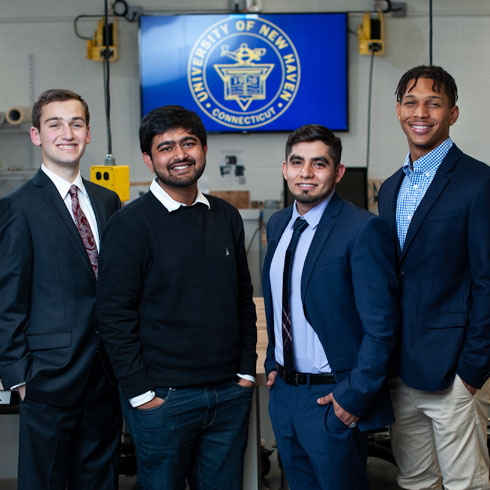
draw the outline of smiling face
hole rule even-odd
[[[69,171],[78,171],[80,160],[84,153],[86,146],[90,141],[90,129],[86,123],[84,108],[79,100],[72,99],[64,101],[57,101],[48,103],[42,107],[40,122],[40,128],[31,127],[30,134],[32,142],[36,145],[41,147],[44,165],[57,174],[64,175]]]
[[[432,79],[424,78],[419,78],[415,84],[415,80],[411,80],[407,85],[407,90],[397,105],[397,116],[403,130],[407,137],[412,161],[417,160],[437,147],[449,137],[449,129],[456,121],[459,114],[458,106],[451,106],[448,96],[443,88],[438,93]]]
[[[334,160],[329,153],[329,147],[320,140],[309,142],[303,142],[295,144],[292,148],[288,156],[287,161],[283,162],[283,174],[289,189],[296,200],[298,212],[303,215],[330,195],[335,188],[335,186],[342,178],[345,172],[345,167],[340,164],[336,166]]]
[[[185,190],[187,194],[192,191],[197,192],[197,182],[204,171],[205,167],[207,148],[202,146],[198,137],[190,133],[187,129],[177,128],[152,137],[151,155],[144,153],[143,158],[147,168],[156,174],[158,183],[170,196],[177,200],[175,194],[181,194],[180,190]]]

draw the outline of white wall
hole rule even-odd
[[[75,36],[72,25],[74,17],[80,14],[103,14],[103,0],[18,0],[14,1],[0,0],[0,111],[15,105],[30,105],[33,97],[49,87],[69,88],[82,94],[90,106],[92,115],[92,142],[89,146],[82,167],[82,173],[87,177],[90,164],[102,164],[106,151],[106,138],[101,64],[85,59],[85,42]],[[460,118],[452,132],[453,138],[463,150],[484,161],[490,161],[490,142],[488,118],[490,111],[489,85],[490,79],[490,3],[486,0],[434,0],[434,63],[444,66],[456,78],[460,93]],[[370,177],[385,178],[401,164],[407,150],[406,143],[394,114],[394,92],[398,79],[407,68],[429,61],[428,0],[408,0],[408,18],[385,17],[386,54],[375,59],[372,113],[372,131]],[[151,178],[142,162],[138,142],[138,129],[140,116],[138,58],[138,26],[124,21],[120,22],[120,60],[111,64],[113,150],[118,163],[131,165],[131,181],[145,181]],[[247,186],[255,200],[280,199],[282,186],[280,168],[286,134],[249,135],[211,135],[209,141],[208,168],[206,172],[210,189],[220,187],[217,176],[219,163],[229,149],[239,154],[246,166]],[[350,132],[340,134],[344,144],[343,160],[346,165],[365,166],[366,130],[369,57],[358,55],[356,35],[349,38],[349,66]],[[39,150],[32,149],[27,133],[5,133],[0,131],[0,169],[37,167],[40,162]],[[265,12],[368,10],[373,3],[369,0],[263,0]],[[17,425],[11,421],[11,416],[0,416],[0,438],[3,442],[0,448],[0,478],[15,476],[15,454]],[[177,11],[224,9],[230,4],[227,0],[136,0],[129,5],[142,5],[145,10],[162,9]],[[81,34],[91,35],[96,27],[96,20],[79,22]],[[351,15],[348,22],[353,31],[360,22],[360,15]],[[254,223],[247,223],[249,238],[254,229]],[[316,40],[312,32],[312,46]],[[254,266],[253,275],[259,275]]]
[[[82,94],[88,102],[92,113],[92,140],[83,162],[82,171],[87,176],[89,165],[102,163],[106,152],[106,138],[101,64],[85,59],[85,42],[74,35],[72,22],[75,16],[81,14],[103,14],[103,0],[88,0],[60,2],[56,0],[18,0],[14,2],[3,1],[0,10],[0,111],[14,105],[29,105],[42,90],[54,87],[70,88]],[[488,25],[490,14],[490,3],[485,0],[434,0],[434,64],[440,64],[453,74],[459,86],[461,115],[452,133],[455,140],[463,149],[480,159],[488,160],[490,140],[485,122],[490,104],[487,94],[490,77],[490,32]],[[385,17],[386,55],[375,58],[372,112],[370,178],[385,178],[400,165],[406,151],[406,144],[394,114],[394,91],[401,74],[413,65],[429,62],[428,0],[408,0],[408,18]],[[120,60],[111,64],[113,151],[118,163],[131,165],[131,181],[149,181],[150,175],[142,163],[137,136],[140,115],[138,59],[138,25],[121,20],[120,25]],[[238,151],[246,167],[247,185],[254,200],[279,199],[281,194],[280,166],[286,134],[210,135],[207,177],[210,188],[222,188],[218,178],[218,168],[226,150]],[[368,80],[370,58],[358,55],[357,36],[349,35],[349,66],[350,132],[340,134],[344,144],[343,160],[346,165],[365,166]],[[371,0],[264,0],[264,12],[366,10],[372,6]],[[32,151],[26,134],[6,136],[0,133],[0,170],[15,167],[39,166],[39,151]],[[228,0],[174,0],[165,2],[165,11],[206,11],[228,8]],[[163,2],[156,0],[136,0],[129,5],[142,5],[146,12],[162,9]],[[90,36],[95,29],[97,19],[82,20],[78,25],[82,34]],[[361,20],[360,14],[349,16],[350,27],[354,31]]]

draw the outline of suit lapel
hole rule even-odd
[[[443,191],[450,181],[450,172],[453,168],[462,153],[454,144],[441,164],[435,175],[433,180],[416,210],[414,214],[407,232],[403,250],[401,256],[402,262],[407,253],[427,215]]]
[[[284,231],[292,216],[292,205],[290,208],[279,212],[280,214],[277,219],[277,223],[274,223],[274,229],[269,229],[269,232],[266,257],[265,256],[263,269],[264,273],[263,288],[264,301],[266,305],[268,331],[271,344],[275,345],[273,313],[270,278],[270,269],[272,260],[278,244]]]
[[[304,304],[305,293],[316,262],[320,253],[324,248],[326,242],[335,224],[337,218],[345,202],[335,193],[328,204],[321,218],[305,259],[305,262],[303,268],[301,282],[301,296]]]
[[[88,256],[79,233],[71,216],[56,187],[45,173],[40,169],[33,178],[33,183],[37,188],[44,199],[55,215],[59,220],[71,239],[76,250],[92,275],[94,275],[92,267]]]
[[[387,210],[388,214],[386,218],[393,232],[396,245],[396,249],[397,257],[401,257],[401,251],[400,244],[397,231],[396,212],[397,204],[397,198],[401,184],[405,175],[405,174],[401,168],[394,174],[392,183],[386,190],[388,196],[386,202],[390,204],[390,208]]]
[[[291,219],[292,213],[292,207],[288,210],[284,210],[277,220],[277,223],[274,224],[274,230],[270,233],[267,252],[264,264],[264,270],[269,271],[272,260],[273,257],[278,244],[287,225]]]

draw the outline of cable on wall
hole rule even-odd
[[[433,1],[429,0],[429,64],[433,66]]]
[[[100,18],[100,14],[82,14],[77,16],[76,16],[74,20],[73,21],[73,26],[75,35],[80,39],[85,40],[91,40],[93,36],[85,36],[81,34],[80,33],[78,29],[78,24],[79,20],[86,18]]]
[[[369,77],[368,88],[368,96],[367,119],[367,133],[366,156],[366,170],[368,177],[369,175],[370,151],[371,117],[372,88],[374,59],[376,53],[372,51],[370,59]]]
[[[104,21],[105,43],[104,66],[104,92],[106,115],[107,145],[107,153],[105,163],[110,165],[115,163],[112,155],[112,135],[111,130],[110,107],[111,102],[110,99],[110,49],[109,28],[108,17],[109,19],[108,8],[108,1],[104,0]]]

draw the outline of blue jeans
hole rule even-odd
[[[248,424],[253,388],[245,388],[232,381],[206,387],[190,388],[163,388],[155,390],[158,397],[165,401],[162,405],[153,409],[143,410],[131,407],[127,399],[121,396],[123,412],[136,448],[137,462],[138,486],[140,490],[184,490],[186,479],[192,490],[238,490],[242,489],[243,471],[243,459],[248,437]]]

